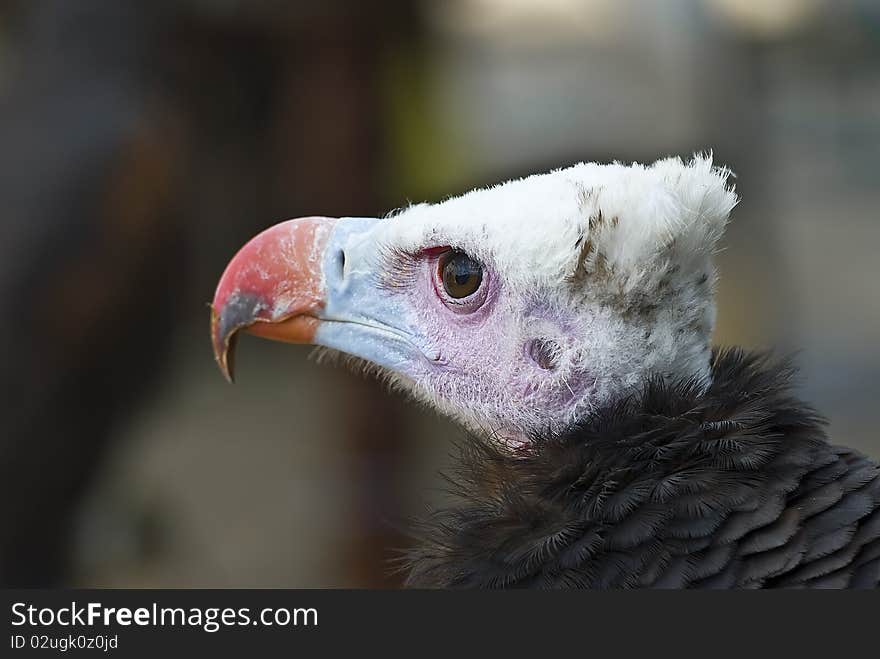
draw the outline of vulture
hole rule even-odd
[[[737,199],[728,169],[714,166],[709,154],[690,159],[666,158],[649,165],[584,163],[474,191],[438,203],[412,205],[382,218],[304,217],[271,227],[248,242],[228,264],[211,305],[211,333],[216,362],[231,382],[236,333],[242,332],[344,354],[399,389],[458,421],[466,431],[457,465],[449,480],[454,497],[413,523],[414,546],[402,559],[409,586],[437,588],[876,588],[880,582],[880,469],[860,452],[830,443],[824,418],[792,392],[795,367],[771,354],[712,346],[716,273],[712,258]]]

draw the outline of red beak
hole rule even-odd
[[[256,335],[290,343],[311,343],[319,323],[318,316],[325,303],[322,263],[326,245],[337,219],[322,217],[306,217],[286,221],[267,229],[245,244],[227,266],[218,284],[211,308],[211,330],[214,355],[219,367],[229,381],[233,380],[234,352],[236,337],[240,329]]]

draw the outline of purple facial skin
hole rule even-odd
[[[407,297],[408,305],[418,317],[417,324],[442,355],[441,362],[423,370],[414,378],[432,399],[466,424],[493,432],[513,441],[524,439],[529,430],[546,429],[573,415],[588,396],[594,380],[586,370],[571,360],[574,354],[572,320],[544,304],[529,303],[503,288],[489,266],[484,266],[485,301],[467,314],[451,307],[436,289],[436,266],[429,258],[423,265],[420,283]]]

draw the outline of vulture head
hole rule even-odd
[[[477,190],[434,204],[415,204],[381,219],[309,217],[285,221],[256,236],[233,258],[220,280],[212,306],[212,337],[217,364],[231,380],[234,340],[239,330],[286,342],[309,343],[351,356],[399,388],[474,429],[515,445],[562,428],[629,393],[653,373],[709,386],[715,274],[711,258],[736,199],[725,169],[714,167],[709,157],[696,157],[688,163],[672,157],[648,166],[586,163]]]

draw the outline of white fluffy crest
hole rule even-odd
[[[678,158],[666,158],[650,165],[585,163],[477,190],[434,204],[415,204],[389,219],[387,240],[398,247],[411,250],[440,245],[461,248],[477,258],[493,264],[514,285],[552,284],[572,277],[580,266],[588,271],[598,266],[597,257],[617,275],[629,275],[663,252],[669,265],[710,255],[725,226],[737,196],[728,184],[729,170],[713,166],[711,155],[696,155],[687,163]]]

